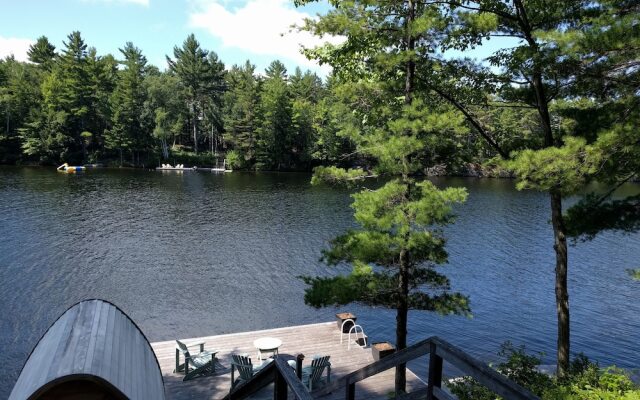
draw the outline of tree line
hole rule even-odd
[[[141,50],[129,42],[119,49],[120,55],[98,55],[96,49],[87,45],[79,32],[71,32],[59,52],[43,35],[28,50],[29,63],[18,62],[12,56],[0,61],[0,111],[4,123],[0,129],[0,163],[24,163],[97,162],[108,160],[124,165],[152,165],[179,155],[222,155],[236,168],[272,170],[309,169],[314,165],[337,158],[349,144],[326,130],[318,120],[327,117],[328,87],[316,74],[297,68],[291,75],[280,61],[273,61],[263,74],[258,74],[254,65],[249,62],[226,69],[215,52],[203,49],[193,34],[188,36],[181,47],[174,47],[172,56],[167,56],[168,70],[162,71],[149,63]],[[210,162],[213,157],[191,158],[195,162]]]
[[[297,68],[291,74],[280,61],[273,61],[262,75],[251,62],[226,68],[215,52],[204,49],[192,34],[166,58],[168,67],[165,72],[148,63],[141,49],[129,42],[119,49],[119,55],[99,55],[77,31],[69,34],[59,50],[43,35],[28,49],[29,62],[18,62],[12,56],[0,61],[0,113],[3,123],[0,127],[0,163],[106,163],[131,166],[150,166],[178,160],[194,165],[210,164],[224,157],[233,168],[261,170],[309,170],[318,165],[369,165],[374,161],[355,150],[355,144],[349,137],[349,125],[344,121],[352,121],[360,101],[355,98],[368,94],[353,92],[340,74],[331,74],[324,80],[309,71],[304,72]],[[495,155],[496,151],[482,141],[477,130],[443,127],[423,152],[425,170],[436,165],[454,173],[465,172],[468,163],[480,162]],[[495,134],[513,146],[531,140],[538,127],[530,110],[505,108],[480,110],[486,123],[497,125]],[[459,126],[468,123],[453,108],[441,109]]]

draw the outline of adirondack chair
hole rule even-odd
[[[257,365],[253,365],[250,357],[245,354],[240,355],[236,354],[232,354],[231,369],[231,387],[232,389],[239,383],[250,380],[253,376],[256,373],[273,361],[271,358],[264,360],[261,364]],[[235,379],[235,370],[237,370],[239,376]]]
[[[215,372],[215,363],[217,360],[215,356],[218,351],[204,351],[204,342],[198,342],[187,345],[179,340],[176,340],[176,368],[174,372],[183,372],[186,374],[182,381],[186,381],[197,377],[212,374]],[[189,348],[194,346],[200,346],[200,352],[196,355],[192,355],[189,350]],[[184,364],[180,364],[180,354],[182,354],[185,360]],[[193,370],[189,371],[190,366]]]
[[[302,367],[302,383],[309,389],[310,393],[314,387],[318,387],[322,382],[322,374],[326,368],[327,372],[326,383],[330,382],[331,370],[331,364],[329,361],[330,356],[314,356],[310,366]],[[296,368],[296,361],[292,360],[287,363],[294,369]]]

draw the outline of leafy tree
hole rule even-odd
[[[185,122],[189,117],[189,111],[186,106],[186,102],[183,89],[178,78],[174,75],[170,73],[148,74],[145,80],[145,84],[148,90],[148,97],[145,106],[145,114],[154,120],[153,136],[160,141],[161,151],[166,160],[169,156],[169,142],[175,144],[176,139],[182,134],[185,128]]]
[[[261,102],[262,122],[258,132],[256,161],[258,169],[278,169],[291,167],[292,129],[292,114],[291,95],[287,80],[287,71],[284,65],[279,61],[273,61],[266,70],[266,76],[262,85]]]
[[[56,55],[55,50],[55,46],[51,44],[46,36],[42,36],[37,39],[36,43],[32,44],[29,48],[27,52],[28,57],[31,62],[41,65],[48,70],[50,68],[54,58]]]

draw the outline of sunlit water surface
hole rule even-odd
[[[303,304],[304,285],[297,276],[329,274],[336,270],[319,262],[320,253],[330,239],[353,225],[349,191],[310,186],[307,174],[276,174],[131,171],[97,170],[78,175],[59,174],[51,168],[0,167],[0,346],[4,368],[0,378],[0,398],[7,397],[28,354],[49,325],[71,304],[86,298],[103,298],[113,302],[132,317],[152,341],[236,332],[332,320],[336,309],[314,309]],[[473,317],[441,316],[413,310],[410,315],[410,342],[436,334],[481,358],[491,359],[504,341],[527,345],[528,350],[545,353],[544,362],[552,364],[555,354],[554,258],[547,196],[541,193],[516,191],[511,180],[436,179],[438,185],[466,186],[470,194],[467,203],[457,208],[458,221],[446,230],[450,263],[441,269],[451,278],[454,289],[470,295]],[[570,248],[570,287],[572,352],[583,352],[600,363],[637,368],[640,363],[640,282],[632,281],[625,269],[640,266],[640,234],[626,235],[609,233]],[[395,312],[351,304],[340,309],[355,312],[372,340],[394,340]],[[638,185],[629,185],[622,190],[639,191]]]

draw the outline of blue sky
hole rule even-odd
[[[79,30],[88,45],[96,47],[98,54],[111,53],[119,57],[118,49],[129,41],[140,47],[150,63],[165,68],[165,55],[172,55],[173,46],[181,44],[188,34],[194,33],[204,49],[214,50],[227,65],[242,63],[248,58],[262,70],[274,59],[281,59],[290,69],[300,66],[304,69],[309,68],[320,72],[319,67],[299,54],[297,43],[306,39],[299,34],[279,35],[288,31],[290,25],[326,9],[326,5],[320,4],[297,9],[287,0],[61,0],[31,0],[9,1],[4,0],[0,17],[0,58],[12,54],[24,61],[27,47],[40,36],[45,35],[58,48],[63,47],[62,42],[71,31]]]
[[[111,53],[119,57],[118,49],[129,41],[140,47],[150,63],[165,69],[165,55],[172,55],[173,46],[181,44],[188,34],[194,33],[204,49],[215,51],[226,65],[239,64],[249,59],[262,71],[273,59],[280,59],[291,70],[297,66],[315,71],[323,75],[329,70],[325,67],[320,67],[299,53],[299,43],[311,44],[319,43],[317,38],[310,37],[307,33],[288,33],[290,25],[301,22],[303,18],[326,10],[328,6],[323,2],[302,8],[295,9],[290,0],[56,0],[2,0],[0,20],[0,58],[13,53],[17,59],[25,60],[27,47],[40,36],[45,35],[58,48],[63,47],[62,42],[71,31],[80,30],[87,44],[96,48],[99,54]],[[476,57],[483,57],[500,44],[493,40],[491,44],[469,54]]]

